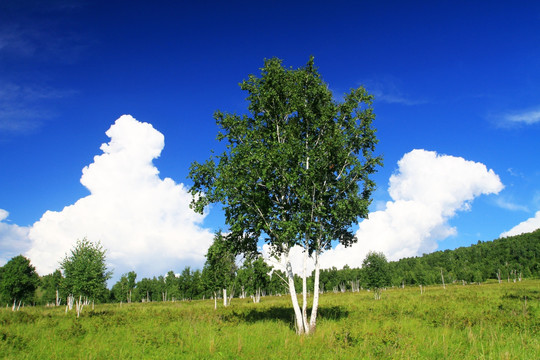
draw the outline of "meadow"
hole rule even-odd
[[[464,285],[428,286],[422,295],[417,287],[393,288],[383,291],[381,300],[374,300],[373,293],[367,291],[339,293],[326,293],[321,296],[317,331],[313,334],[301,337],[295,334],[292,310],[289,297],[263,297],[258,305],[249,299],[234,299],[229,307],[215,309],[213,300],[119,304],[105,304],[85,307],[78,320],[74,310],[65,314],[65,307],[26,307],[17,312],[4,308],[0,309],[0,357],[8,359],[295,359],[538,359],[540,352],[540,280],[524,280],[520,282],[489,283]]]

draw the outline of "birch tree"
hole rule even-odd
[[[51,304],[58,306],[61,304],[62,295],[60,291],[63,278],[60,270],[55,270],[53,273],[46,275],[41,278],[41,302],[48,305]]]
[[[66,292],[72,296],[75,302],[77,311],[78,318],[83,306],[96,299],[102,297],[107,293],[106,282],[113,274],[107,270],[105,262],[105,256],[106,250],[103,249],[100,243],[93,243],[85,238],[81,240],[78,240],[70,255],[66,255],[60,264],[64,277],[64,284]]]
[[[207,286],[213,293],[215,305],[215,310],[217,307],[217,299],[219,290],[223,292],[223,302],[224,306],[228,306],[233,294],[233,290],[231,287],[234,283],[237,268],[235,262],[235,255],[231,250],[220,231],[215,234],[213,243],[209,248],[206,255],[206,261],[203,270],[203,275]],[[226,293],[229,289],[229,295]]]
[[[370,251],[366,256],[361,267],[365,272],[367,286],[374,291],[376,301],[381,299],[381,290],[391,283],[390,271],[386,257],[382,252],[374,252]]]
[[[346,247],[357,241],[350,226],[361,218],[367,218],[371,194],[375,185],[369,177],[381,163],[381,158],[373,155],[377,140],[372,123],[374,116],[371,106],[372,96],[362,87],[352,90],[339,102],[335,100],[328,86],[322,79],[311,57],[306,66],[298,69],[287,69],[282,66],[282,61],[276,58],[265,61],[260,77],[251,75],[239,85],[247,94],[249,116],[216,111],[214,117],[220,129],[216,139],[226,142],[226,150],[203,163],[193,162],[189,174],[194,183],[190,190],[193,197],[192,208],[201,214],[207,205],[218,202],[223,204],[227,223],[231,229],[227,239],[240,252],[256,252],[260,237],[269,245],[273,255],[282,259],[295,315],[297,333],[308,333],[316,327],[319,290],[319,258],[322,252],[330,248],[334,239]],[[302,310],[297,299],[290,253],[293,246],[301,246],[304,252],[304,265],[300,272],[302,276]],[[310,256],[315,262],[314,296],[310,321],[307,320],[307,261]]]
[[[262,256],[258,256],[255,258],[249,258],[245,259],[243,265],[237,272],[236,280],[238,284],[238,287],[241,292],[240,298],[245,298],[247,293],[250,295],[255,303],[259,303],[261,296],[263,296],[270,282],[270,274],[273,268],[265,262]]]

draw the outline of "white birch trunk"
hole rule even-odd
[[[214,293],[214,309],[217,310],[217,294],[215,290]]]
[[[297,334],[303,334],[304,330],[301,311],[300,308],[297,297],[296,292],[294,281],[294,276],[292,270],[292,266],[289,257],[288,251],[285,258],[286,264],[286,272],[288,280],[289,290],[294,311],[295,315],[296,326],[296,330]]]
[[[255,292],[255,293],[256,294],[252,295],[252,299],[254,303],[258,303],[260,302],[261,294],[261,290],[259,287]]]
[[[76,307],[77,317],[78,319],[82,310],[83,306],[82,296],[81,295],[79,299],[76,303]]]
[[[320,292],[319,291],[320,271],[319,256],[319,252],[315,250],[315,275],[314,282],[313,303],[309,327],[311,332],[315,331],[316,327],[316,321],[318,308],[319,296]]]
[[[441,268],[441,276],[443,288],[446,289],[445,284],[443,273],[443,271]]]
[[[223,288],[223,303],[224,307],[227,307],[228,306],[227,289],[225,288]]]
[[[302,297],[303,301],[302,310],[302,319],[304,328],[304,332],[308,335],[310,327],[307,320],[307,264],[308,258],[307,237],[306,242],[304,250],[303,266],[302,281]]]

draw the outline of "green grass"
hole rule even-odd
[[[16,313],[4,308],[0,310],[0,357],[14,359],[296,359],[538,359],[540,352],[540,280],[527,280],[516,283],[469,285],[449,285],[445,290],[440,287],[428,287],[422,296],[418,288],[392,289],[383,292],[382,299],[376,302],[370,292],[329,294],[321,295],[317,333],[307,336],[296,336],[293,326],[293,314],[288,297],[264,297],[258,305],[245,299],[233,299],[232,306],[214,311],[212,300],[190,302],[98,305],[93,312],[90,307],[86,307],[78,320],[74,311],[65,315],[64,308],[27,307]]]

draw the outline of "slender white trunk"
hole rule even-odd
[[[319,298],[319,282],[320,276],[319,251],[315,251],[315,271],[313,299],[313,303],[309,327],[310,327],[310,331],[315,331],[316,327],[316,322],[318,306]]]
[[[81,295],[79,299],[76,303],[76,307],[77,317],[78,319],[82,310],[83,306],[82,296]]]
[[[302,310],[302,319],[305,333],[309,333],[309,328],[310,328],[309,324],[307,320],[307,264],[308,258],[307,237],[306,239],[306,244],[304,250],[303,266],[302,285],[302,297],[303,301]]]
[[[443,270],[441,268],[441,276],[443,288],[445,289],[446,287],[445,288],[445,283],[443,274]]]
[[[225,288],[223,288],[223,303],[224,307],[227,307],[228,306],[227,289]]]
[[[14,302],[12,307],[12,311],[15,311],[16,309],[16,299],[14,299]]]
[[[301,312],[296,293],[294,281],[294,276],[292,270],[292,266],[289,259],[289,255],[287,252],[286,257],[286,270],[288,281],[289,291],[291,298],[295,315],[296,327],[296,332],[299,334],[303,334],[304,330]]]
[[[214,293],[214,309],[217,310],[217,294],[215,290]]]

